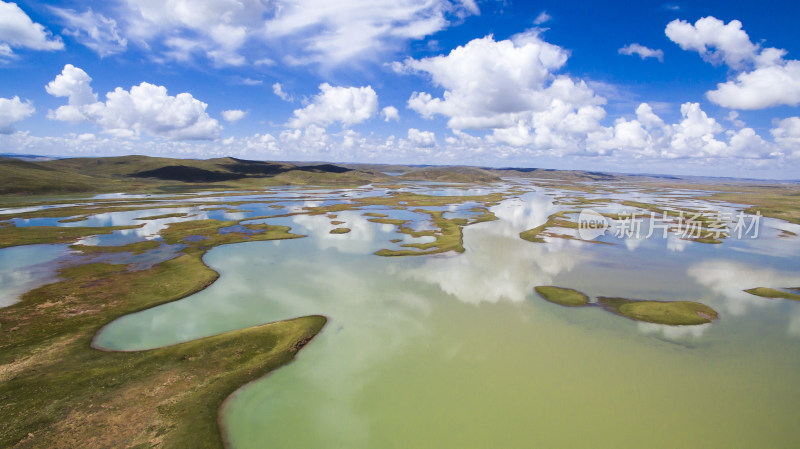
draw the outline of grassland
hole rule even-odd
[[[307,207],[301,211],[242,220],[193,220],[181,211],[141,217],[142,221],[170,218],[190,219],[170,224],[160,232],[160,239],[113,247],[72,245],[72,249],[85,253],[126,252],[140,254],[163,245],[181,245],[180,256],[136,272],[130,266],[98,263],[62,268],[58,281],[27,292],[19,302],[0,311],[0,447],[221,447],[222,441],[216,419],[218,406],[234,389],[286,363],[325,325],[325,317],[314,316],[260,326],[149,351],[123,353],[91,350],[92,338],[101,327],[117,317],[190,295],[210,285],[218,275],[202,263],[202,256],[210,247],[249,241],[302,238],[285,227],[247,221],[299,215],[326,215],[334,226],[346,224],[335,213],[368,208],[409,211],[425,216],[433,229],[415,230],[410,221],[374,211],[363,212],[370,222],[394,226],[397,232],[414,238],[433,237],[432,242],[403,243],[405,239],[391,239],[396,246],[375,252],[380,256],[415,256],[464,251],[463,227],[498,219],[488,208],[527,189],[518,187],[487,195],[437,196],[394,190],[383,196],[349,198],[333,205]],[[403,178],[388,178],[373,167],[343,167],[327,164],[304,166],[223,158],[204,161],[180,160],[133,156],[120,158],[76,159],[34,163],[0,160],[0,193],[49,196],[4,196],[0,200],[4,206],[58,205],[67,201],[75,205],[15,214],[16,218],[62,217],[61,223],[77,222],[100,213],[193,207],[231,212],[233,206],[255,202],[235,198],[273,184],[352,185],[380,182],[388,189],[404,189]],[[609,199],[586,199],[579,195],[616,193],[632,186],[655,193],[666,183],[633,183],[630,178],[578,172],[474,170],[406,167],[404,178],[456,182],[496,182],[498,176],[547,178],[536,185],[577,192],[557,199],[570,209],[552,214],[544,225],[520,233],[522,239],[542,243],[546,237],[576,238],[554,233],[553,228],[575,229],[574,215],[580,207],[608,203]],[[535,290],[546,300],[562,305],[598,308],[638,321],[675,325],[711,323],[718,315],[712,308],[692,301],[664,302],[601,297],[595,305],[581,291],[542,285]],[[744,204],[748,211],[797,222],[800,190],[793,186],[745,186],[740,184],[710,186],[707,199]],[[41,243],[73,243],[84,237],[144,226],[93,227],[17,227],[9,221],[0,222],[0,247]],[[226,199],[204,202],[178,195],[157,199],[96,199],[59,196],[79,192],[181,192],[201,189],[216,191]],[[800,295],[763,287],[746,291],[758,296],[800,299]],[[436,209],[471,203],[468,217]],[[664,210],[659,204],[627,202],[627,206],[648,211]],[[351,231],[343,226],[329,232],[337,234]],[[590,184],[583,181],[602,181],[608,185]],[[622,215],[606,214],[607,218],[620,219]],[[270,208],[281,209],[285,206],[271,203]]]
[[[159,247],[161,243],[155,240],[145,240],[124,245],[114,246],[103,246],[81,245],[70,245],[71,249],[88,254],[107,253],[131,252],[134,256]]]
[[[411,170],[399,176],[399,179],[412,180],[434,181],[439,182],[481,184],[492,183],[501,181],[501,179],[497,174],[490,171],[474,167],[425,167]]]
[[[203,160],[161,158],[142,156],[124,156],[103,158],[75,158],[32,162],[0,157],[0,195],[8,194],[25,195],[58,194],[85,192],[158,192],[171,191],[248,189],[279,185],[340,185],[355,186],[390,179],[379,172],[361,169],[351,169],[331,164],[301,165],[278,162],[252,161],[233,158],[223,158]]]
[[[18,227],[11,225],[0,227],[0,248],[23,245],[65,243],[71,243],[85,237],[101,234],[109,234],[116,231],[139,228],[144,225],[125,226],[93,227],[69,227],[47,226],[38,226]]]
[[[216,417],[221,402],[240,386],[292,360],[297,351],[319,332],[327,319],[315,316],[260,326],[154,350],[138,352],[104,352],[90,348],[93,337],[102,326],[120,316],[188,296],[210,285],[219,275],[202,263],[202,256],[211,246],[253,240],[266,240],[303,237],[290,233],[286,226],[246,225],[245,232],[218,233],[238,223],[213,220],[199,220],[172,224],[161,232],[166,244],[184,243],[183,255],[136,272],[123,265],[99,263],[66,267],[59,272],[59,281],[28,291],[18,303],[3,309],[0,315],[0,442],[0,447],[223,447]],[[76,247],[82,251],[143,251],[154,246],[148,241],[120,247]],[[197,241],[183,241],[188,234],[206,237]],[[105,228],[92,228],[94,233],[103,233]],[[19,238],[10,244],[30,241]]]

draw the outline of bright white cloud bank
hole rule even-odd
[[[91,80],[87,72],[68,63],[57,77],[46,86],[47,93],[57,97],[68,97],[68,104],[48,113],[48,118],[72,123],[89,122],[98,125],[107,133],[121,137],[137,137],[142,132],[155,136],[178,140],[186,139],[204,140],[217,138],[222,128],[216,119],[211,118],[206,112],[206,104],[196,99],[190,93],[181,93],[176,96],[169,96],[165,87],[143,82],[127,91],[120,87],[106,94],[106,102],[100,102],[90,86]]]
[[[35,50],[63,50],[64,45],[60,37],[54,37],[40,24],[34,23],[26,13],[16,4],[0,0],[0,57],[4,56],[8,57],[13,55],[12,48],[25,48]]]
[[[439,114],[448,118],[448,124],[455,136],[446,140],[448,144],[465,148],[496,143],[499,152],[528,151],[535,155],[625,155],[635,158],[677,159],[682,158],[709,159],[735,156],[741,159],[761,159],[797,155],[779,144],[765,142],[752,128],[743,127],[736,131],[728,130],[704,112],[699,103],[688,102],[681,105],[681,120],[674,124],[665,123],[646,102],[637,107],[635,118],[618,118],[611,127],[603,124],[606,115],[604,98],[598,95],[583,81],[558,73],[567,60],[567,51],[546,42],[535,31],[515,36],[508,40],[496,41],[490,36],[472,41],[444,55],[419,60],[409,59],[392,65],[397,72],[427,75],[434,85],[445,90],[440,98],[425,92],[416,92],[408,99],[408,106],[428,119]],[[742,51],[733,56],[730,42],[738,42],[742,39],[721,40],[724,50],[711,58],[734,61],[745,61]],[[764,61],[769,50],[762,50],[750,59]],[[686,39],[687,47],[699,48],[698,38]],[[470,136],[465,130],[485,132],[484,138]],[[772,131],[782,136],[791,134],[787,131]]]
[[[361,87],[334,87],[327,83],[319,85],[320,93],[316,95],[308,106],[294,111],[294,116],[288,123],[289,127],[300,128],[315,125],[326,126],[335,122],[339,122],[344,126],[348,126],[363,122],[376,114],[378,107],[378,96],[371,86]]]
[[[448,27],[452,19],[480,13],[473,0],[450,1],[446,0],[398,0],[390,2],[371,2],[360,0],[342,0],[334,2],[327,0],[170,0],[166,1],[144,0],[127,0],[129,33],[132,38],[149,43],[157,42],[165,46],[167,55],[177,59],[187,59],[201,53],[219,65],[242,65],[248,62],[240,51],[250,40],[269,45],[277,44],[287,56],[286,61],[294,64],[317,63],[332,65],[356,59],[370,58],[382,52],[396,50],[409,40],[422,38]]]
[[[713,17],[700,18],[694,25],[677,19],[668,24],[665,31],[666,35],[683,49],[698,52],[705,60],[715,64],[724,63],[737,72],[731,81],[718,84],[717,89],[707,92],[707,98],[718,105],[729,108],[747,110],[761,109],[782,105],[797,106],[800,102],[800,61],[783,59],[787,52],[777,48],[763,48],[758,44],[753,44],[738,20],[733,20],[727,24]]]
[[[582,140],[599,125],[598,121],[604,118],[605,112],[601,106],[606,100],[596,95],[583,81],[576,81],[566,76],[553,74],[567,61],[567,52],[559,47],[543,41],[536,31],[515,36],[509,40],[495,41],[492,36],[474,40],[444,55],[419,60],[409,59],[394,65],[396,71],[429,74],[433,83],[446,91],[441,98],[424,92],[415,92],[408,101],[408,107],[428,118],[438,115],[448,116],[448,126],[454,130],[477,129],[492,129],[491,141],[516,146],[528,146],[557,150],[578,149]]]
[[[18,96],[11,98],[0,98],[0,134],[10,134],[13,130],[13,124],[33,115],[35,109],[30,101],[22,102]]]

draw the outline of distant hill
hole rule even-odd
[[[492,172],[480,168],[472,167],[425,167],[423,168],[414,168],[396,177],[400,179],[463,183],[488,183],[501,181],[501,178]]]
[[[629,175],[579,170],[567,170],[536,168],[502,168],[458,166],[403,165],[399,164],[384,165],[378,164],[342,164],[343,166],[356,169],[365,169],[394,174],[397,179],[471,183],[487,183],[496,182],[504,178],[533,178],[569,181],[609,181],[627,179],[636,176],[642,176],[650,178],[681,179],[681,178],[663,176]]]
[[[173,192],[202,189],[254,189],[279,185],[351,186],[413,180],[455,183],[491,183],[500,181],[504,178],[522,178],[572,182],[603,181],[646,181],[654,185],[675,181],[738,184],[746,181],[727,178],[706,178],[644,174],[638,175],[575,170],[561,170],[537,168],[503,168],[386,164],[335,164],[320,162],[278,162],[247,160],[230,157],[203,160],[164,158],[136,155],[113,157],[52,159],[28,155],[14,155],[14,157],[0,157],[0,195],[34,194],[39,195],[81,193],[122,192]]]
[[[31,194],[54,193],[69,193],[95,190],[94,178],[74,173],[65,173],[42,164],[41,162],[34,162],[11,158],[0,157],[0,194],[27,193]]]
[[[0,157],[0,194],[52,194],[82,192],[134,191],[147,190],[177,191],[183,189],[210,188],[255,188],[274,185],[361,185],[389,179],[387,175],[368,169],[355,169],[332,164],[297,165],[281,162],[253,161],[229,157],[204,160],[162,158],[133,155],[131,156],[91,158],[71,158],[51,160],[23,160],[15,158]]]

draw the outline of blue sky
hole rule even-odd
[[[800,178],[796,167],[800,157],[800,37],[796,30],[800,9],[796,2],[659,2],[404,0],[383,3],[360,0],[134,0],[41,2],[0,0],[0,152],[74,156],[137,154],[176,157],[234,156],[253,159],[512,166],[789,179]]]

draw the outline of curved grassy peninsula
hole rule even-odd
[[[578,307],[587,305],[589,302],[589,297],[586,295],[578,291],[573,289],[551,286],[538,286],[534,289],[541,297],[550,302],[569,307]]]
[[[160,233],[166,243],[184,243],[184,255],[135,272],[126,265],[95,263],[68,267],[60,270],[60,280],[27,292],[18,303],[2,309],[0,318],[0,447],[40,448],[45,447],[167,447],[217,448],[223,446],[216,412],[224,400],[239,387],[291,361],[297,352],[323,328],[326,317],[311,316],[253,327],[162,348],[138,352],[105,352],[91,348],[92,339],[102,326],[118,317],[188,296],[209,286],[219,275],[203,263],[202,256],[209,247],[245,241],[296,238],[304,236],[289,233],[288,226],[245,225],[240,232],[218,233],[235,222],[200,220],[173,224]],[[122,247],[76,247],[82,251],[109,252],[146,250],[152,244],[144,242]],[[19,234],[17,242],[29,242],[37,229],[10,228]],[[79,228],[72,233],[55,236],[61,242],[89,233],[89,229]],[[92,228],[93,235],[119,228]],[[203,236],[202,240],[183,239],[190,236]]]
[[[704,304],[688,301],[680,301],[670,302],[646,300],[636,300],[614,297],[598,297],[598,303],[608,310],[619,315],[638,321],[669,325],[696,325],[708,323],[716,319],[718,315],[714,309]]]

